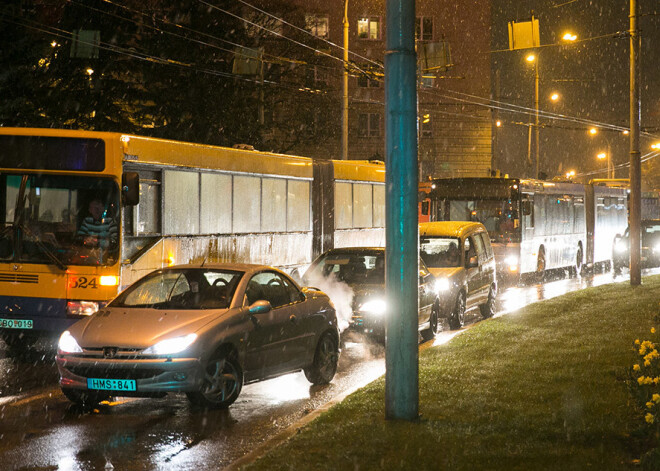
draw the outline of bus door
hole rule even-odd
[[[534,227],[535,223],[534,212],[534,206],[533,201],[530,197],[530,195],[524,195],[521,201],[522,225],[522,240],[531,240],[534,236]]]

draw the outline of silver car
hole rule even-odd
[[[339,335],[335,310],[328,297],[316,289],[300,288],[287,274],[268,266],[240,264],[205,264],[172,267],[155,271],[136,282],[116,297],[109,305],[90,317],[79,321],[61,335],[56,360],[60,374],[60,385],[65,396],[78,405],[91,406],[112,396],[161,397],[170,392],[185,392],[192,403],[207,407],[227,407],[236,400],[244,383],[262,380],[302,369],[311,384],[324,384],[331,381],[336,371],[339,352]]]

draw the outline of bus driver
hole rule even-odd
[[[89,215],[85,217],[77,233],[78,236],[82,238],[83,245],[88,246],[104,248],[116,246],[118,238],[118,231],[117,224],[114,218],[105,216],[105,209],[104,205],[100,199],[96,198],[90,201],[88,209]]]

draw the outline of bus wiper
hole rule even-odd
[[[22,230],[29,236],[31,237],[36,244],[48,257],[55,265],[63,271],[67,271],[68,266],[64,264],[50,248],[49,248],[37,237],[22,223],[15,223],[16,226]]]

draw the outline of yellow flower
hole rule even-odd
[[[660,403],[660,394],[656,394],[658,393],[652,395],[652,400],[656,403]]]
[[[639,364],[635,364],[633,367],[633,370],[636,371],[640,371],[641,368]]]
[[[646,385],[657,384],[657,381],[660,380],[660,378],[656,378],[654,379],[650,377],[646,377],[644,381],[644,382]]]
[[[652,327],[651,329],[651,333],[654,334],[656,333],[656,331],[655,327]]]
[[[657,385],[660,383],[660,377],[657,377],[653,379],[653,384],[654,382],[656,386]]]
[[[645,376],[639,376],[637,380],[639,385],[640,385],[644,384],[645,378],[646,380]]]
[[[646,403],[646,407],[650,409],[654,407],[655,403],[651,401],[650,401]]]
[[[654,423],[654,415],[651,413],[647,413],[645,417],[645,421],[650,424]]]
[[[645,360],[644,362],[644,366],[648,367],[649,365],[650,367],[651,363],[649,360]]]
[[[640,344],[640,340],[638,339],[636,339],[634,343],[635,345],[639,345]]]

